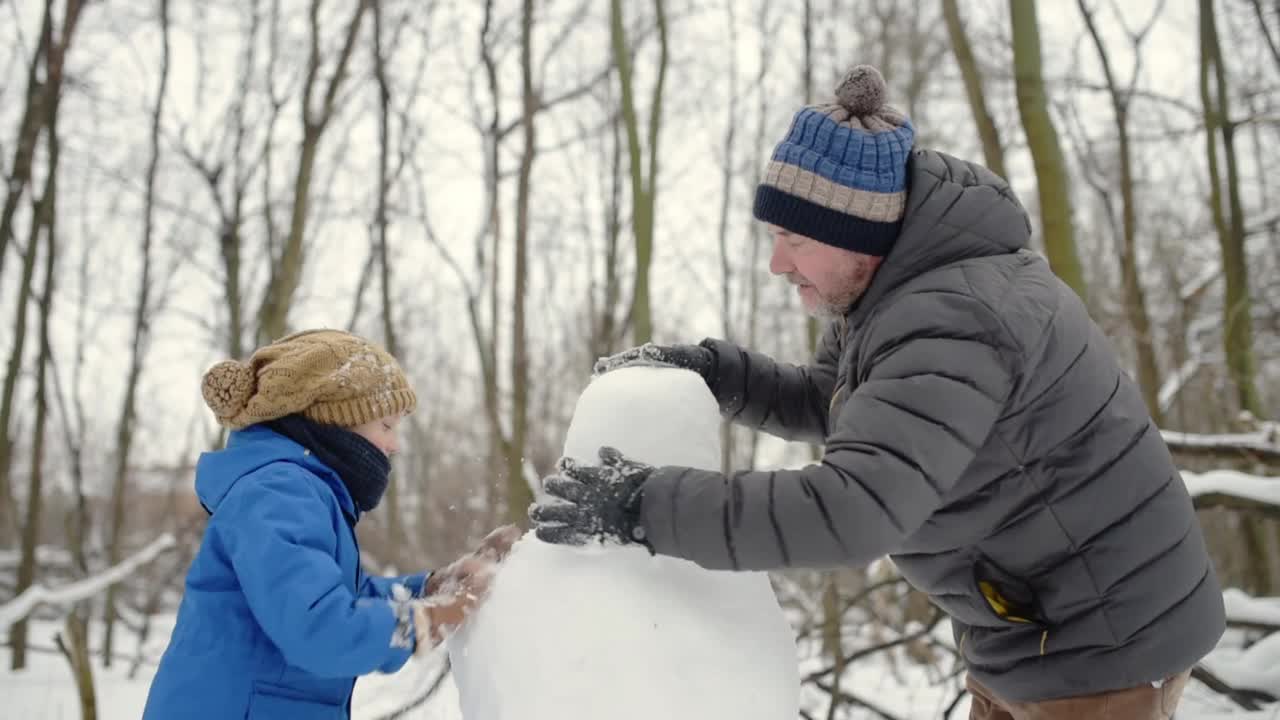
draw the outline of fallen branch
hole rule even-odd
[[[1241,708],[1248,711],[1256,711],[1262,709],[1262,705],[1276,702],[1278,698],[1268,693],[1250,689],[1236,689],[1204,667],[1198,664],[1192,669],[1192,677],[1200,682],[1210,689],[1233,701]]]
[[[960,689],[946,708],[943,715],[944,720],[949,720],[953,712],[957,709],[964,698],[969,694],[966,686],[962,684]]]
[[[1223,597],[1228,623],[1238,627],[1245,627],[1272,632],[1280,631],[1280,598],[1262,597],[1253,597],[1236,588],[1229,588],[1223,591]]]
[[[1280,507],[1273,503],[1261,501],[1226,493],[1204,493],[1193,497],[1194,505],[1197,510],[1216,508],[1221,508],[1252,513],[1262,516],[1280,519]]]
[[[164,552],[176,546],[176,541],[171,534],[166,533],[132,556],[99,574],[53,589],[40,585],[34,585],[12,600],[0,607],[0,628],[7,628],[26,617],[39,605],[66,607],[90,598],[100,593],[106,588],[122,581],[140,567],[151,562]]]
[[[1160,431],[1166,444],[1175,455],[1224,459],[1247,459],[1270,464],[1280,464],[1280,438],[1276,437],[1277,432],[1274,424],[1268,424],[1263,430],[1247,433],[1223,434],[1209,434],[1187,433],[1166,430]]]
[[[935,627],[945,615],[941,612],[935,612],[930,621],[923,627],[913,632],[885,642],[859,649],[844,657],[841,662],[820,670],[812,672],[803,679],[802,683],[818,683],[822,678],[834,672],[837,667],[847,667],[861,658],[921,639],[930,635]]]
[[[849,704],[861,707],[877,715],[884,720],[900,720],[898,717],[869,701],[818,681],[814,685],[831,695],[831,703]]]
[[[1203,473],[1183,472],[1182,476],[1189,492],[1193,497],[1195,505],[1198,509],[1217,507],[1246,511],[1280,519],[1280,479],[1252,475],[1232,470],[1214,470]]]
[[[426,703],[439,689],[451,671],[451,664],[447,656],[444,663],[436,678],[426,690],[407,704],[392,712],[380,716],[375,720],[398,720],[405,717],[412,711]]]

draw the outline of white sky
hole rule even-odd
[[[105,464],[119,402],[137,278],[141,178],[147,155],[147,114],[156,83],[159,35],[154,23],[139,20],[152,12],[150,2],[87,7],[71,65],[76,84],[64,104],[63,234],[76,246],[63,261],[56,332],[60,369],[68,375],[75,335],[76,264],[84,243],[91,243],[90,381],[86,396]],[[652,275],[659,340],[692,340],[720,333],[716,234],[727,86],[725,8],[710,3],[674,22],[662,145],[657,242]],[[138,460],[168,462],[179,455],[194,416],[207,426],[196,388],[201,370],[223,356],[207,330],[222,323],[212,211],[207,190],[174,152],[171,133],[159,191],[165,204],[197,214],[200,222],[180,221],[172,209],[162,215],[156,243],[170,246],[175,236],[192,249],[171,278],[172,300],[157,322],[141,399],[145,415]],[[408,27],[396,72],[402,89],[411,77],[424,42],[436,45],[411,113],[428,131],[417,154],[428,192],[432,224],[450,251],[468,267],[482,213],[480,140],[470,125],[468,95],[479,16],[470,2],[441,3],[427,37]],[[375,170],[376,121],[367,73],[367,44],[353,63],[352,103],[325,138],[312,200],[324,216],[310,225],[315,243],[292,320],[295,325],[346,325],[357,276],[367,254]],[[545,150],[536,164],[530,329],[535,344],[553,343],[584,304],[586,237],[598,243],[601,194],[592,150],[578,144],[564,151]],[[426,242],[420,225],[400,213],[392,227],[401,337],[409,347],[406,365],[426,395],[447,403],[441,380],[447,381],[455,403],[473,403],[478,387],[454,380],[455,371],[471,367],[474,356],[455,276]],[[216,134],[237,69],[239,45],[233,3],[175,4],[168,127],[186,126],[191,146]],[[799,0],[771,5],[778,31],[763,40],[754,29],[753,9],[738,5],[740,83],[753,76],[766,46],[778,64],[768,82],[772,92],[763,147],[754,147],[758,98],[744,98],[735,153],[740,164],[772,148],[798,104]],[[1141,86],[1197,104],[1196,3],[1172,0],[1151,33]],[[1051,82],[1078,72],[1100,82],[1095,55],[1073,1],[1039,2],[1047,77]],[[925,105],[916,119],[922,138],[948,153],[981,159],[950,55],[945,55],[934,83],[949,97]],[[548,94],[564,88],[606,57],[605,7],[593,7],[583,27],[549,66]],[[1003,42],[1005,2],[975,0],[961,4],[979,55],[1005,54]],[[586,100],[541,117],[540,145],[550,148],[602,119],[599,103]],[[750,186],[740,181],[730,213],[735,272],[746,269]],[[25,79],[13,64],[0,92],[0,139],[10,140]],[[26,0],[0,9],[7,38],[20,26],[28,48],[39,18],[37,2]],[[1070,95],[1083,121],[1102,134],[1113,120],[1104,93]],[[1201,144],[1187,142],[1182,151],[1150,159],[1151,173],[1183,173],[1198,166]],[[1110,3],[1097,3],[1118,74],[1129,75],[1123,30],[1109,13]],[[1035,190],[1026,153],[1015,147],[1010,157],[1013,185],[1025,204],[1034,205]],[[988,85],[1003,129],[1016,126],[1016,111],[1007,81]],[[814,89],[825,94],[835,82],[835,67],[860,59],[855,47],[842,59],[823,54]],[[515,26],[507,39],[500,80],[510,94],[519,87]],[[292,185],[292,148],[286,143],[276,152],[276,202]],[[193,11],[204,6],[209,66],[201,70],[196,61]],[[417,209],[418,195],[408,169],[392,202]],[[1128,25],[1136,27],[1156,3],[1149,0],[1123,4]],[[332,39],[345,16],[344,4],[328,3],[322,19]],[[652,42],[637,63],[637,92],[648,95]],[[281,140],[296,141],[297,107],[290,105],[280,118]],[[292,27],[283,51],[301,57],[305,27]],[[763,347],[797,359],[802,351],[778,335]],[[345,158],[331,196],[322,198],[334,156]],[[574,7],[559,1],[545,5],[552,22],[563,22]],[[784,287],[766,281],[766,303],[791,302]],[[366,296],[365,330],[376,333],[375,293]],[[819,30],[819,42],[838,31],[856,39],[859,27],[840,25]],[[16,287],[16,255],[10,254],[2,287]],[[514,221],[511,181],[503,216],[508,230]],[[262,284],[262,268],[252,268],[245,284],[256,291]],[[504,168],[514,169],[517,135],[504,156]],[[204,84],[208,110],[195,107],[196,89]],[[1170,112],[1168,123],[1185,127],[1193,120]],[[0,312],[12,316],[12,293],[5,293]],[[161,266],[174,262],[174,250],[156,253]],[[547,30],[537,36],[535,54],[545,49]],[[768,251],[764,247],[755,270],[763,273]],[[508,101],[503,112],[511,120],[519,109]],[[287,16],[305,3],[284,2]],[[261,233],[257,222],[245,230],[250,238]],[[262,195],[255,189],[250,202],[255,211]],[[799,325],[794,310],[782,322]],[[1055,86],[1054,101],[1068,97]],[[762,333],[777,320],[764,318]],[[257,254],[255,239],[244,252]]]

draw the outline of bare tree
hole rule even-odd
[[[384,4],[382,0],[375,0],[372,5],[373,27],[372,54],[378,101],[378,173],[374,227],[376,235],[370,261],[377,257],[380,283],[380,300],[384,346],[393,357],[400,357],[400,350],[395,328],[392,304],[392,283],[387,234],[389,222],[387,208],[391,182],[389,175],[391,100],[391,86],[387,71],[387,57],[384,48]],[[387,537],[394,553],[405,545],[400,504],[400,483],[391,483],[386,492]]]
[[[620,301],[622,295],[619,244],[622,232],[622,203],[621,196],[623,181],[622,158],[622,126],[620,114],[613,111],[613,98],[607,95],[606,102],[610,118],[603,142],[607,145],[608,159],[603,163],[605,176],[600,184],[604,189],[603,218],[604,238],[602,299],[598,307],[593,307],[593,334],[589,349],[589,361],[611,354],[626,331],[627,319],[618,317]],[[581,130],[585,136],[588,132],[584,126]]]
[[[133,315],[133,330],[124,396],[116,432],[116,449],[109,532],[106,544],[106,563],[113,566],[120,560],[125,532],[125,515],[129,462],[137,419],[136,412],[136,395],[149,342],[150,331],[152,270],[152,250],[155,222],[155,205],[159,164],[161,159],[161,132],[170,66],[170,29],[168,0],[159,0],[158,9],[161,33],[161,56],[157,93],[151,114],[150,137],[150,155],[146,171],[142,228],[139,251],[141,269],[136,306]],[[118,586],[113,584],[106,591],[103,610],[102,660],[104,667],[110,667],[113,655]]]
[[[8,239],[13,237],[13,221],[19,204],[30,181],[36,144],[42,128],[47,132],[49,119],[56,116],[64,76],[63,69],[83,5],[79,0],[66,0],[61,28],[55,33],[53,14],[54,0],[46,0],[38,43],[28,67],[28,83],[26,104],[20,126],[13,167],[8,178],[6,200],[0,219],[0,273],[2,273]],[[17,517],[9,475],[13,440],[10,434],[13,398],[20,373],[25,341],[27,300],[30,290],[37,248],[34,230],[25,253],[19,289],[15,302],[16,317],[14,339],[9,358],[3,388],[0,392],[0,543],[11,543],[17,527]],[[42,198],[32,203],[38,215]]]
[[[802,34],[804,50],[801,71],[801,81],[804,104],[811,104],[814,100],[814,16],[812,0],[804,0],[804,7],[802,17]],[[807,347],[811,352],[816,349],[821,335],[821,328],[816,317],[806,317],[805,324]],[[810,451],[811,456],[816,460],[820,455],[820,449],[816,446],[811,446]]]
[[[40,304],[39,349],[36,372],[35,403],[36,413],[27,494],[27,512],[22,534],[21,558],[18,570],[15,595],[20,594],[34,583],[36,570],[36,548],[40,540],[43,508],[43,461],[48,409],[46,379],[51,357],[49,330],[54,298],[57,245],[55,226],[58,164],[60,150],[57,132],[57,100],[46,106],[46,141],[48,146],[49,170],[43,193],[33,214],[29,253],[35,253],[42,230],[45,241],[45,271]],[[27,619],[23,618],[10,628],[11,670],[25,668],[28,630]]]
[[[740,113],[737,54],[738,48],[737,19],[734,10],[734,2],[725,3],[728,34],[728,101],[726,105],[725,131],[722,145],[721,192],[717,231],[720,265],[721,334],[726,339],[734,339],[732,293],[732,265],[730,261],[729,236],[729,211],[733,194],[736,170],[734,166],[736,139]],[[727,420],[721,420],[721,470],[726,473],[730,472],[734,453],[734,435],[732,423]]]
[[[766,132],[770,118],[771,98],[766,83],[769,71],[774,65],[775,45],[767,42],[760,57],[753,83],[757,93],[756,126],[752,146],[754,150],[750,164],[750,185],[752,194],[759,183],[765,166]],[[746,347],[757,348],[761,304],[760,271],[760,257],[763,251],[768,252],[768,238],[763,227],[757,223],[747,223],[747,242],[750,248],[748,267],[750,271],[746,289],[746,328],[744,334]],[[779,20],[770,15],[770,0],[761,0],[757,8],[756,19],[757,32],[763,37],[768,37],[777,32]],[[753,468],[756,460],[761,435],[757,432],[751,432],[746,457],[747,470]],[[806,0],[806,8],[810,8],[811,0]],[[811,32],[806,29],[806,37],[811,37]],[[806,86],[806,93],[812,90]]]
[[[646,141],[648,153],[647,164],[642,156],[643,150],[640,135],[640,125],[633,86],[633,65],[621,0],[610,0],[611,47],[621,89],[621,110],[627,135],[632,207],[632,226],[635,243],[635,277],[632,306],[633,342],[638,345],[650,341],[653,334],[649,287],[649,270],[652,257],[657,191],[659,141],[661,125],[663,93],[668,62],[668,35],[664,0],[654,0],[659,47],[656,71],[657,75],[650,101]]]
[[[942,0],[943,12],[951,44],[965,89],[969,105],[982,144],[986,166],[1001,177],[1007,179],[1008,175],[998,128],[987,105],[983,82],[982,71],[977,62],[960,14],[957,0]]]
[[[1162,9],[1163,3],[1158,3],[1150,19],[1136,31],[1128,31],[1134,59],[1127,85],[1122,88],[1115,77],[1106,45],[1098,31],[1093,10],[1085,0],[1076,0],[1098,55],[1112,107],[1117,133],[1122,211],[1122,234],[1120,248],[1121,273],[1125,292],[1126,313],[1133,330],[1136,349],[1138,379],[1148,409],[1157,425],[1164,424],[1158,395],[1161,383],[1151,322],[1144,290],[1139,276],[1137,203],[1130,136],[1129,110],[1142,65],[1142,44]]]
[[[1018,107],[1035,167],[1045,250],[1054,272],[1082,298],[1088,299],[1087,287],[1077,252],[1072,217],[1069,174],[1052,119],[1049,113],[1041,60],[1040,39],[1035,0],[1010,0],[1009,5],[1012,24],[1014,69]]]
[[[63,76],[62,67],[80,17],[83,4],[81,0],[66,0],[62,16],[63,20],[58,38],[54,36],[53,0],[45,0],[42,23],[37,44],[33,51],[27,70],[27,93],[19,125],[12,166],[7,179],[7,190],[3,207],[0,211],[0,276],[2,276],[9,241],[14,238],[13,223],[21,201],[31,181],[35,151],[39,134],[49,110],[47,106],[57,103],[62,89]],[[44,73],[40,72],[42,62]]]
[[[535,121],[538,105],[533,76],[532,38],[534,23],[534,0],[523,0],[520,35],[522,119],[522,144],[516,188],[516,213],[513,268],[514,295],[512,313],[511,378],[512,398],[511,441],[507,457],[507,521],[513,523],[524,523],[527,508],[532,499],[532,491],[526,481],[524,469],[526,444],[528,433],[528,403],[529,381],[526,306],[528,279],[528,249],[530,230],[530,182],[537,150]]]
[[[15,313],[13,341],[10,350],[3,388],[0,397],[0,494],[0,541],[11,547],[19,529],[16,504],[9,479],[14,438],[10,431],[17,385],[20,376],[25,348],[28,307],[28,298],[32,284],[39,245],[35,242],[29,242],[23,255],[23,264],[19,289],[15,302]]]
[[[86,544],[90,534],[91,515],[85,489],[84,455],[86,415],[81,388],[85,357],[87,317],[90,298],[90,268],[92,253],[86,248],[80,259],[78,277],[80,290],[77,300],[76,327],[75,335],[77,339],[69,401],[60,381],[57,365],[51,355],[50,367],[67,456],[69,460],[74,506],[66,514],[65,523],[70,553],[76,572],[83,578],[90,577],[91,571]],[[97,707],[88,639],[88,626],[92,607],[90,602],[79,602],[68,609],[64,630],[56,639],[57,646],[67,660],[75,680],[80,700],[82,718],[96,718]]]
[[[1277,68],[1280,68],[1280,46],[1270,30],[1261,0],[1250,0],[1257,22],[1257,26],[1262,34],[1268,49],[1275,63]]]
[[[271,278],[258,312],[258,344],[265,344],[286,334],[288,327],[288,315],[294,294],[300,284],[305,257],[305,234],[309,211],[309,198],[320,142],[335,114],[339,92],[344,82],[365,12],[375,0],[360,0],[348,24],[345,39],[317,110],[315,93],[321,64],[319,14],[320,0],[312,0],[309,13],[310,51],[301,100],[301,120],[303,132],[294,184],[292,208],[289,231],[279,255],[273,259]]]
[[[272,135],[286,98],[275,91],[279,50],[280,0],[271,0],[269,15],[268,59],[265,73],[270,106],[265,118],[252,117],[250,111],[255,79],[264,74],[257,60],[258,39],[262,23],[262,0],[254,0],[247,10],[250,16],[244,39],[235,93],[216,126],[220,130],[216,141],[210,136],[200,148],[191,147],[183,127],[177,142],[179,152],[202,181],[217,214],[217,242],[222,274],[220,278],[223,304],[227,313],[226,348],[232,358],[246,356],[245,335],[257,336],[247,309],[249,290],[247,272],[254,264],[245,255],[244,230],[250,216],[250,185],[257,174],[262,176],[263,212],[268,255],[276,245],[271,189],[272,173]],[[216,111],[207,107],[203,83],[198,83],[195,95],[196,115],[211,115]],[[204,64],[205,45],[197,33],[197,63]],[[261,126],[261,147],[251,147],[253,130]]]
[[[1200,48],[1201,54],[1199,87],[1203,106],[1210,187],[1209,201],[1220,245],[1225,286],[1222,333],[1228,372],[1234,385],[1239,406],[1257,417],[1265,417],[1255,382],[1256,369],[1253,354],[1253,335],[1243,212],[1234,140],[1237,123],[1230,116],[1227,77],[1217,32],[1213,0],[1200,0]],[[1219,159],[1219,137],[1226,171],[1224,178]],[[1227,197],[1224,204],[1224,183]]]

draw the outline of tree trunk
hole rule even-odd
[[[1277,68],[1280,69],[1280,46],[1272,35],[1268,27],[1266,14],[1263,8],[1260,0],[1251,0],[1251,4],[1257,21],[1257,26],[1263,36],[1272,58]]]
[[[0,216],[0,274],[3,270],[7,240],[13,236],[13,217],[30,178],[36,140],[42,127],[52,134],[63,81],[63,67],[82,9],[82,0],[66,0],[60,36],[55,39],[52,15],[53,0],[46,0],[40,36],[29,67],[27,104],[20,126],[13,171],[9,178],[4,209]],[[26,305],[35,259],[38,218],[33,218],[31,238],[24,260],[23,272],[16,304],[17,322],[0,405],[0,543],[11,544],[17,532],[17,516],[9,475],[12,445],[9,428],[12,417],[12,400],[20,370],[25,339]],[[38,81],[41,59],[44,65],[43,84]],[[42,199],[32,203],[37,216],[40,212]],[[58,147],[56,137],[47,140],[51,149]],[[51,175],[55,166],[52,157],[49,161]],[[46,196],[52,183],[47,178]]]
[[[811,0],[805,0],[802,29],[804,49],[804,57],[802,71],[802,86],[805,104],[813,103],[813,13]],[[820,324],[817,318],[810,316],[805,318],[805,330],[806,348],[810,354],[815,353],[822,331]],[[808,450],[811,459],[816,461],[821,458],[822,450],[818,444],[810,444]],[[882,71],[887,69],[881,66]]]
[[[480,364],[482,394],[488,428],[488,467],[494,468],[487,487],[489,516],[486,525],[493,525],[501,514],[505,518],[504,501],[510,442],[504,429],[499,407],[500,388],[497,365],[498,329],[501,317],[499,285],[501,278],[501,248],[502,228],[500,143],[502,135],[501,90],[496,59],[494,55],[494,0],[486,0],[479,38],[479,49],[492,105],[489,123],[483,134],[485,157],[486,224],[475,244],[475,268],[478,278],[478,287],[468,299],[468,310]],[[481,296],[486,287],[488,296]]]
[[[1140,278],[1137,241],[1138,224],[1129,132],[1129,106],[1134,88],[1120,89],[1111,67],[1110,58],[1103,40],[1097,30],[1092,12],[1082,0],[1076,0],[1099,57],[1114,115],[1118,141],[1121,199],[1122,203],[1121,273],[1125,294],[1126,313],[1134,332],[1138,379],[1147,408],[1157,426],[1164,425],[1159,399],[1161,381],[1145,294]],[[1141,53],[1141,49],[1136,42],[1133,49],[1136,56]]]
[[[729,87],[729,101],[727,105],[726,129],[723,141],[721,192],[717,232],[720,260],[720,279],[722,324],[721,336],[728,341],[733,338],[732,269],[728,237],[729,210],[734,187],[736,130],[740,113],[738,92],[737,35],[737,23],[734,11],[734,3],[726,3],[728,33]],[[734,436],[732,422],[723,419],[720,424],[721,436],[721,472],[728,474],[732,470],[733,444]]]
[[[822,603],[822,641],[823,653],[831,658],[833,663],[832,678],[832,687],[838,691],[841,684],[846,666],[846,659],[843,649],[843,608],[844,602],[841,596],[838,577],[835,571],[823,572]],[[833,701],[829,707],[827,720],[834,720],[839,704]]]
[[[42,106],[52,90],[55,94],[58,88],[52,88],[39,77],[40,61],[46,57],[48,48],[47,43],[52,31],[53,0],[46,0],[40,33],[28,67],[26,103],[19,123],[11,172],[6,179],[7,191],[3,208],[0,212],[0,278],[2,278],[5,261],[8,254],[8,241],[13,235],[13,223],[17,210],[31,180],[33,162],[39,135],[45,116]]]
[[[246,157],[245,142],[249,121],[247,108],[257,104],[251,95],[256,89],[255,80],[263,76],[268,78],[266,93],[270,109],[265,120],[260,154],[262,182],[262,215],[265,227],[264,242],[267,258],[275,258],[276,236],[275,223],[272,216],[274,204],[270,189],[273,176],[273,141],[274,129],[285,100],[276,96],[274,79],[284,73],[277,72],[279,0],[271,1],[267,44],[268,60],[265,73],[256,67],[255,59],[260,22],[259,7],[261,0],[253,0],[237,92],[227,112],[232,140],[226,156],[205,161],[194,151],[183,150],[188,160],[205,182],[212,203],[219,213],[218,246],[224,276],[222,293],[228,319],[227,346],[230,357],[240,359],[246,356],[245,330],[250,329],[250,342],[257,336],[252,327],[252,318],[247,316],[241,269],[246,264],[241,233],[246,221],[245,204],[252,173],[244,169],[257,161]],[[196,114],[215,112],[205,107],[202,93],[196,92]],[[223,198],[222,182],[230,166],[230,198]]]
[[[13,441],[10,431],[14,397],[18,380],[21,374],[25,345],[28,303],[39,246],[38,239],[39,226],[33,217],[31,235],[25,252],[19,289],[15,302],[15,318],[13,339],[0,402],[0,490],[3,494],[0,498],[0,541],[10,548],[19,531],[16,504],[10,480],[11,456]]]
[[[1019,111],[1036,172],[1044,243],[1049,262],[1055,273],[1083,299],[1088,297],[1087,287],[1075,244],[1070,194],[1070,180],[1056,130],[1049,112],[1047,96],[1043,80],[1039,33],[1035,0],[1010,0],[1016,92]]]
[[[81,720],[97,720],[97,708],[92,666],[88,641],[88,604],[81,604],[71,610],[66,619],[63,632],[56,637],[56,644],[71,668],[76,685],[81,711]]]
[[[49,106],[47,122],[50,167],[44,193],[33,216],[33,229],[30,241],[33,254],[42,227],[46,240],[45,270],[43,292],[40,302],[39,353],[36,371],[35,406],[36,413],[29,479],[27,517],[23,527],[21,555],[14,595],[19,595],[34,583],[36,571],[36,549],[40,541],[43,506],[43,460],[48,410],[46,380],[51,351],[49,328],[53,303],[56,256],[55,210],[57,169],[59,152],[57,134],[56,101]],[[25,668],[28,625],[25,617],[11,626],[9,636],[12,649],[11,669],[17,670]]]
[[[334,114],[337,95],[342,85],[366,9],[372,4],[373,0],[361,0],[355,9],[333,74],[330,78],[319,113],[313,110],[315,85],[321,62],[319,43],[319,0],[313,0],[310,10],[310,53],[301,105],[303,134],[296,176],[289,232],[279,257],[272,259],[271,279],[258,312],[258,344],[266,344],[288,333],[288,316],[295,292],[300,283],[306,254],[305,233],[309,210],[309,196],[319,144]]]
[[[621,0],[611,0],[610,11],[612,54],[618,70],[621,92],[621,111],[628,140],[632,197],[632,218],[636,263],[631,316],[634,345],[651,341],[653,336],[649,273],[652,258],[658,174],[658,144],[661,126],[662,99],[668,60],[668,37],[664,0],[654,0],[659,43],[657,77],[651,99],[647,137],[648,147],[647,170],[643,159],[638,115],[633,88],[633,74]]]
[[[757,93],[756,122],[750,176],[752,186],[757,185],[763,172],[767,142],[766,137],[771,115],[771,95],[765,90],[767,74],[773,63],[774,45],[766,43],[753,85]],[[758,333],[760,321],[760,257],[766,240],[764,230],[759,223],[747,223],[747,230],[750,252],[747,299],[745,342],[747,347],[758,348]],[[770,3],[762,2],[759,6],[756,21],[757,32],[763,37],[770,34],[769,20]],[[744,469],[753,469],[762,433],[751,431],[749,447],[745,455]],[[806,14],[811,13],[812,0],[805,0]],[[812,31],[806,31],[806,36],[812,38]]]
[[[392,283],[387,233],[388,227],[387,204],[391,181],[389,173],[391,94],[384,53],[383,7],[380,0],[372,6],[373,32],[373,58],[375,79],[378,87],[379,127],[378,171],[375,217],[376,246],[379,265],[381,312],[385,348],[394,357],[400,358],[393,314]],[[385,498],[385,510],[387,517],[387,538],[395,556],[405,549],[406,540],[403,529],[400,498],[405,478],[399,477],[388,486]]]
[[[1003,150],[998,129],[986,103],[982,74],[975,57],[961,18],[957,0],[942,0],[942,8],[950,41],[964,85],[970,108],[982,145],[987,167],[1002,178],[1008,179]]]
[[[619,244],[621,233],[622,149],[620,118],[615,112],[610,125],[610,156],[608,186],[609,190],[604,213],[605,237],[603,302],[599,317],[599,328],[591,360],[611,354],[614,350],[620,334],[617,315],[619,300],[621,296],[620,280],[618,268]]]
[[[69,49],[83,6],[82,0],[66,0],[62,17],[62,27],[58,42],[54,42],[53,13],[54,0],[45,0],[39,38],[28,65],[26,101],[19,124],[11,173],[7,179],[7,189],[3,208],[0,212],[0,278],[3,274],[8,242],[14,236],[13,223],[19,204],[31,181],[35,150],[40,130],[51,111],[50,105],[58,104],[63,82],[63,66],[66,53]],[[38,71],[42,58],[45,62],[45,71],[42,79]]]
[[[1243,215],[1234,145],[1235,122],[1230,118],[1226,72],[1217,34],[1213,0],[1200,0],[1200,91],[1205,121],[1211,209],[1221,250],[1225,289],[1222,333],[1228,372],[1235,387],[1239,407],[1260,418],[1265,416],[1255,382],[1256,369],[1253,354],[1251,308]],[[1217,137],[1220,133],[1222,139],[1226,168],[1227,208],[1223,202],[1223,181],[1218,158]]]
[[[161,24],[162,50],[159,84],[151,118],[150,157],[146,173],[143,215],[143,229],[140,248],[141,274],[137,304],[134,314],[134,329],[122,409],[117,427],[114,478],[112,495],[110,528],[106,546],[106,564],[112,566],[119,562],[125,533],[125,515],[129,460],[136,421],[136,394],[149,341],[152,246],[155,220],[154,213],[157,180],[161,149],[160,145],[164,103],[167,87],[170,58],[168,0],[159,0],[159,15]],[[102,659],[104,667],[110,668],[113,654],[117,596],[119,584],[113,584],[106,589],[103,614]]]
[[[65,519],[69,549],[77,572],[82,579],[90,576],[90,568],[85,547],[90,528],[89,502],[86,496],[83,460],[85,424],[82,398],[79,388],[86,337],[84,319],[89,296],[86,292],[90,252],[85,252],[81,259],[80,272],[81,290],[77,310],[77,343],[72,398],[73,410],[68,408],[58,382],[57,372],[52,376],[59,403],[58,411],[63,421],[66,449],[71,465],[71,478],[75,505]],[[88,622],[92,612],[91,604],[83,601],[69,609],[63,634],[57,638],[58,646],[67,660],[75,680],[80,701],[82,718],[97,718],[97,709],[88,639]],[[81,437],[76,437],[77,427]]]
[[[524,474],[524,458],[528,432],[528,350],[526,322],[526,309],[528,262],[528,246],[531,227],[530,208],[531,178],[537,150],[535,121],[538,99],[533,80],[532,36],[534,24],[534,0],[523,0],[520,40],[522,91],[522,149],[517,180],[516,219],[514,245],[514,295],[512,325],[511,373],[512,395],[511,439],[507,457],[507,522],[523,525],[533,496]]]

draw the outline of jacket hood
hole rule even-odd
[[[298,443],[263,426],[255,425],[230,433],[226,447],[220,450],[202,453],[197,462],[195,487],[198,498],[208,512],[213,513],[232,487],[244,477],[265,466],[277,462],[289,462],[305,469],[320,478],[335,494],[343,511],[354,519],[359,517],[353,500],[337,473],[319,460],[315,455]]]
[[[908,193],[902,229],[892,249],[876,273],[865,294],[850,311],[851,320],[863,315],[890,291],[913,278],[952,263],[976,258],[1014,253],[1028,247],[1031,234],[1030,218],[1006,181],[984,167],[933,150],[916,150],[911,155],[908,167]]]

